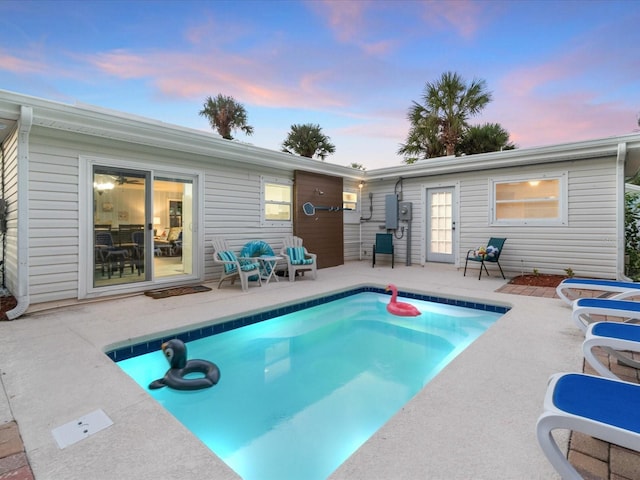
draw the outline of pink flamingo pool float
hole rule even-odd
[[[397,286],[391,284],[386,287],[385,291],[391,291],[392,295],[390,300],[387,306],[387,311],[392,314],[399,316],[418,316],[422,313],[414,306],[408,303],[402,302],[397,302]]]

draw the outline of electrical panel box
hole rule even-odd
[[[398,230],[398,200],[396,194],[389,194],[385,196],[385,228],[388,230]]]
[[[399,220],[404,221],[408,221],[412,220],[412,203],[410,202],[400,202],[399,205]]]

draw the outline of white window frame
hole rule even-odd
[[[568,172],[564,171],[555,173],[516,175],[512,176],[489,178],[489,224],[493,226],[520,226],[524,225],[545,226],[568,226]],[[504,183],[532,182],[537,180],[558,180],[560,188],[558,203],[559,217],[555,218],[508,219],[502,220],[496,218],[496,185]]]
[[[289,179],[278,178],[274,177],[268,177],[260,176],[261,186],[261,201],[260,218],[262,227],[292,227],[293,221],[293,181]],[[266,185],[270,184],[282,186],[288,186],[290,189],[290,195],[289,202],[281,202],[281,204],[288,204],[290,207],[291,217],[288,221],[278,220],[270,220],[266,218]]]
[[[355,188],[343,188],[343,209],[345,204],[344,199],[344,193],[354,194],[356,198],[355,205],[356,203],[356,208],[352,210],[343,210],[343,223],[360,223],[361,211],[361,189]]]

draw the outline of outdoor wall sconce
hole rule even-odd
[[[316,188],[315,191],[315,193],[321,196],[324,195],[324,191],[322,191],[318,188]]]
[[[358,187],[360,190],[364,187],[365,183],[365,181],[363,180],[361,180],[358,186]]]

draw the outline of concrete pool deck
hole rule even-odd
[[[279,281],[241,293],[239,286],[228,286],[208,292],[156,300],[142,295],[113,300],[74,305],[33,313],[12,322],[0,323],[3,347],[0,351],[0,364],[5,395],[0,395],[0,420],[4,425],[16,420],[35,479],[56,479],[229,479],[240,478],[104,355],[104,351],[159,336],[163,332],[175,332],[232,318],[241,314],[365,284],[382,286],[394,282],[400,289],[512,306],[511,310],[454,361],[331,475],[330,479],[469,479],[558,478],[537,445],[535,430],[549,376],[556,371],[582,371],[581,333],[570,321],[570,309],[557,299],[515,295],[495,291],[507,282],[493,275],[479,281],[473,273],[465,278],[459,269],[446,265],[375,267],[364,261],[318,271],[318,280]],[[51,430],[101,408],[113,422],[112,426],[61,450],[53,438]]]

